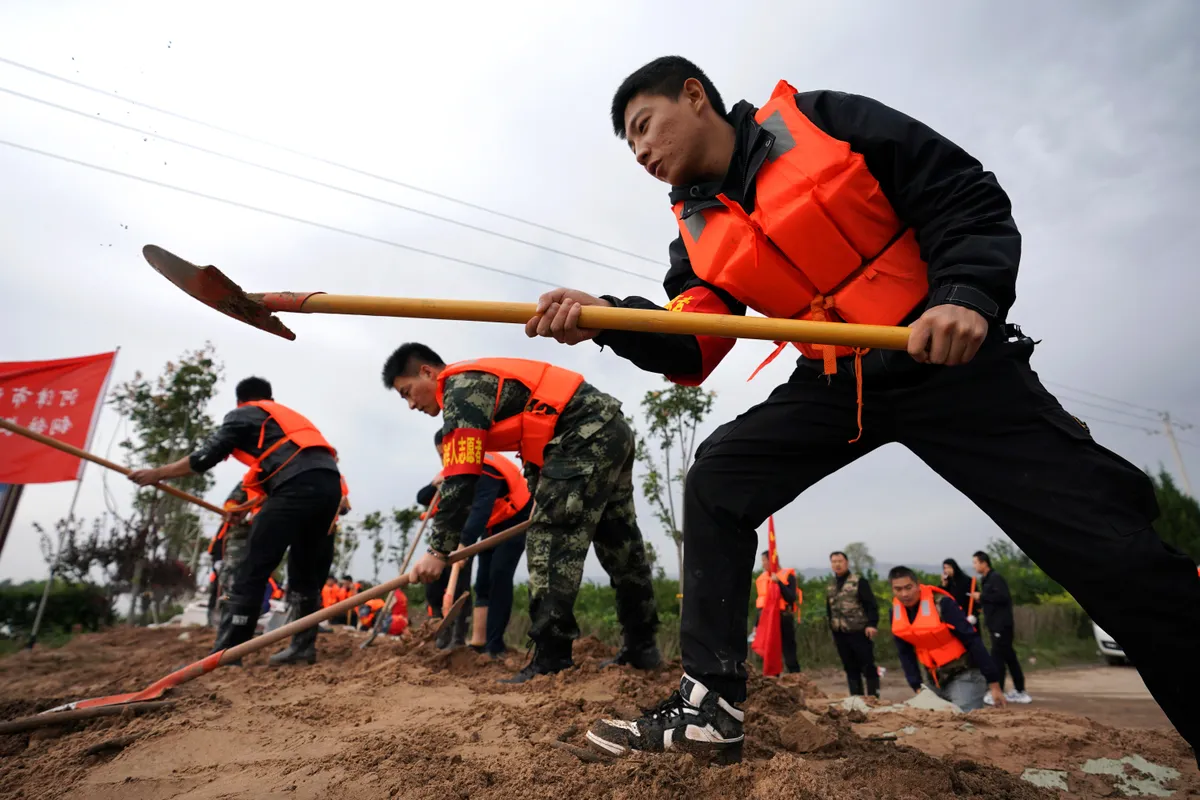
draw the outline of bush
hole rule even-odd
[[[94,631],[113,623],[114,616],[109,597],[103,588],[87,583],[69,583],[56,581],[51,588],[42,622],[43,630],[71,631],[77,625],[86,630]],[[32,630],[37,610],[45,585],[45,581],[31,582],[16,585],[6,582],[0,585],[0,625],[8,626],[15,636]]]

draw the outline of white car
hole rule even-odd
[[[1092,624],[1094,636],[1100,653],[1108,664],[1116,666],[1128,663],[1128,659],[1120,645],[1097,624],[1093,620]]]

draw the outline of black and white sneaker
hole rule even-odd
[[[744,712],[685,674],[680,681],[680,689],[655,708],[645,710],[645,716],[632,721],[606,719],[595,722],[586,737],[590,747],[609,756],[624,756],[633,751],[656,753],[674,750],[714,759],[723,765],[742,761]]]

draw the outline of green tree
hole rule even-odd
[[[115,387],[108,403],[133,426],[130,435],[120,443],[129,468],[157,467],[173,462],[193,451],[216,429],[216,423],[207,410],[223,375],[223,365],[217,362],[213,345],[207,341],[201,349],[184,353],[177,362],[168,362],[159,376],[151,380],[138,371],[131,380]],[[143,519],[152,539],[160,540],[165,558],[175,559],[190,548],[189,557],[193,571],[197,562],[201,537],[201,520],[196,506],[152,488],[134,490],[134,527],[144,527],[135,521]],[[213,487],[214,479],[210,474],[193,474],[171,481],[177,488],[201,496]]]
[[[384,529],[385,525],[383,515],[381,511],[372,511],[364,517],[361,527],[371,545],[372,577],[372,583],[379,583],[379,572],[385,557]]]
[[[873,571],[876,563],[875,558],[870,554],[868,546],[862,542],[853,542],[844,547],[851,572],[866,576]]]
[[[335,531],[334,556],[331,568],[338,577],[348,573],[350,569],[350,565],[359,546],[359,533],[354,523],[348,522],[339,523]]]
[[[683,587],[682,495],[685,478],[693,458],[696,444],[697,428],[711,410],[716,393],[669,382],[669,389],[646,392],[641,404],[649,430],[649,439],[638,436],[636,459],[647,469],[642,479],[643,496],[650,502],[655,517],[675,543],[680,577],[680,592],[686,591]]]
[[[1200,503],[1194,498],[1182,491],[1177,485],[1169,472],[1160,466],[1157,476],[1150,474],[1161,514],[1154,525],[1156,531],[1164,541],[1187,554],[1196,562],[1200,562]]]
[[[391,561],[396,567],[398,572],[404,565],[404,560],[411,542],[412,531],[420,520],[421,508],[416,505],[401,509],[393,509],[391,520],[393,528],[398,534],[398,538],[389,548],[389,556]]]

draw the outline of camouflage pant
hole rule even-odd
[[[231,593],[237,570],[243,562],[248,551],[250,531],[250,525],[231,525],[227,531],[223,542],[222,563],[219,573],[219,594],[220,598],[228,597]]]
[[[627,638],[654,637],[658,622],[650,570],[636,516],[633,491],[634,432],[619,413],[596,429],[586,426],[565,432],[551,441],[534,493],[535,506],[526,546],[531,596],[531,640],[543,647],[568,647],[580,634],[573,611],[589,546],[594,543],[598,558],[616,592],[618,618]]]

